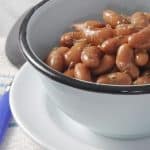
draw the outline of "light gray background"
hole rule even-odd
[[[0,0],[0,83],[6,84],[10,79],[11,78],[2,78],[2,75],[6,76],[9,75],[14,76],[17,71],[17,69],[11,65],[5,55],[5,45],[6,39],[12,27],[19,17],[27,10],[39,1],[40,0]],[[44,150],[40,146],[36,144],[27,136],[23,132],[19,127],[11,127],[13,128],[9,128],[4,142],[0,147],[0,150]],[[0,93],[1,95],[4,90],[1,86],[0,88]]]

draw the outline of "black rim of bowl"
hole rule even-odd
[[[52,79],[60,83],[76,88],[93,92],[97,92],[111,94],[127,94],[125,95],[132,94],[145,94],[150,93],[150,85],[131,85],[127,86],[113,85],[98,84],[87,82],[85,82],[70,78],[63,75],[63,74],[56,71],[48,67],[43,61],[38,58],[34,52],[29,46],[27,39],[27,31],[28,23],[30,20],[30,19],[32,16],[36,11],[38,9],[50,0],[44,0],[33,7],[27,14],[22,23],[20,27],[19,37],[19,41],[23,54],[27,60],[28,60],[31,65],[43,74]]]

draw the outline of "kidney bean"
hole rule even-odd
[[[86,43],[82,42],[78,42],[80,41],[76,42],[74,46],[72,46],[72,47],[67,53],[66,52],[64,56],[67,67],[68,66],[69,66],[71,62],[72,64],[72,62],[76,64],[77,63],[81,62],[81,53],[83,49],[86,45]]]
[[[69,47],[69,48],[73,46],[73,44],[74,40],[78,40],[82,38],[82,33],[80,32],[70,32],[66,33],[61,36],[60,43],[61,46]]]
[[[138,12],[134,13],[131,17],[131,24],[136,25],[134,26],[145,27],[149,25],[149,20],[148,16],[143,13],[145,12]]]
[[[95,68],[99,66],[100,62],[100,49],[99,51],[98,47],[94,46],[87,46],[89,47],[85,47],[82,52],[81,55],[81,59],[84,64],[88,67],[91,68]]]
[[[57,48],[53,51],[57,51],[63,54],[65,54],[68,50],[69,52],[69,48],[67,47],[59,47]]]
[[[117,25],[115,31],[116,31],[116,35],[120,36],[120,35],[124,36],[122,35],[130,35],[131,34],[139,31],[139,28],[138,28],[131,24],[119,24],[121,25]]]
[[[148,63],[149,59],[149,56],[147,52],[145,51],[139,51],[141,52],[137,52],[135,55],[135,62],[137,66],[144,66]]]
[[[69,69],[65,71],[64,74],[65,75],[69,77],[74,78],[74,69]]]
[[[68,70],[70,70],[74,68],[76,64],[75,62],[70,62],[69,67],[68,65]]]
[[[97,83],[102,84],[107,84],[122,85],[130,85],[132,83],[132,79],[131,78],[128,74],[119,72],[114,72],[116,73],[111,73],[104,75],[100,76],[97,81]]]
[[[150,84],[150,76],[142,76],[140,77],[136,80],[134,82],[135,85],[144,84]]]
[[[120,36],[120,45],[119,43],[120,47],[122,44],[128,43],[128,37],[130,36]]]
[[[117,53],[116,60],[116,64],[118,68],[122,71],[124,71],[127,67],[128,66],[133,62],[134,55],[132,47],[131,49],[128,44],[124,44],[120,46]]]
[[[123,45],[119,47],[116,58],[116,64],[119,70],[123,72],[129,73],[133,79],[137,78],[139,75],[139,70],[134,63],[134,56],[133,49],[128,46],[130,45],[126,44],[123,44]]]
[[[101,50],[105,53],[109,54],[113,54],[117,52],[118,47],[122,44],[126,42],[126,39],[125,38],[121,36],[116,36],[118,37],[111,38],[103,42],[101,46]]]
[[[96,20],[89,20],[87,21],[82,23],[76,24],[75,24],[72,26],[76,29],[75,30],[79,31],[83,31],[88,28],[92,29],[95,28],[100,28],[105,27],[105,24],[100,22]]]
[[[127,18],[123,16],[122,16],[116,12],[111,10],[105,10],[103,13],[103,18],[105,22],[109,24],[113,27],[117,26],[115,25],[126,23],[124,24],[129,23]]]
[[[74,74],[75,78],[80,80],[91,81],[91,75],[90,71],[84,64],[80,63],[78,63],[78,65],[77,63],[75,67]]]
[[[128,67],[127,65],[127,70],[126,68],[124,72],[128,73],[132,78],[133,79],[134,79],[138,78],[140,74],[140,70],[139,69],[135,64],[131,63]]]
[[[150,13],[146,12],[144,12],[144,15],[146,15],[149,21],[150,24]]]
[[[133,34],[130,36],[129,35],[128,41],[129,45],[134,48],[141,49],[149,49],[150,47],[150,25],[146,27],[138,32]]]
[[[49,54],[48,58],[47,58],[46,62],[48,65],[50,67],[58,71],[62,72],[64,70],[65,66],[65,62],[64,57],[59,51],[55,51],[55,52]]]
[[[106,28],[97,29],[93,30],[94,29],[88,29],[84,30],[83,34],[84,36],[88,41],[90,43],[93,45],[97,45],[96,46],[100,44],[106,40],[112,37],[113,37],[113,35],[114,33],[112,28],[108,28],[104,27]]]
[[[105,54],[101,60],[101,61],[100,65],[96,68],[92,70],[92,74],[95,75],[99,75],[107,72],[112,69],[115,64],[115,56],[113,55],[109,55]]]

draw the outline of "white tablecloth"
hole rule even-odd
[[[10,63],[5,55],[5,42],[8,34],[11,28],[21,14],[26,10],[39,1],[40,0],[0,0],[0,94],[2,94],[10,80],[14,80],[13,79],[15,75],[18,71],[14,66]],[[44,150],[39,145],[34,143],[20,128],[14,120],[12,118],[12,121],[10,122],[8,130],[6,136],[2,145],[0,145],[0,150]]]

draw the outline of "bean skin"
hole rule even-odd
[[[134,13],[131,17],[131,24],[132,24],[139,27],[145,27],[149,25],[149,19],[147,15],[146,15],[142,12],[138,12]]]
[[[118,47],[122,44],[123,44],[123,39],[125,43],[126,42],[123,38],[125,37],[117,36],[117,37],[111,38],[103,42],[101,46],[101,49],[104,53],[109,54],[115,54],[117,51]]]
[[[84,64],[88,67],[91,68],[95,68],[99,66],[100,62],[100,52],[98,48],[99,47],[93,46],[89,46],[85,48],[84,48],[81,54],[81,59]]]
[[[147,64],[149,60],[149,56],[147,52],[139,52],[135,54],[135,62],[137,66],[141,66],[141,67],[146,65]]]
[[[128,65],[129,66],[133,61],[134,55],[132,47],[131,49],[128,44],[123,44],[123,45],[119,47],[116,58],[116,63],[117,67],[121,70],[119,71],[125,71]]]
[[[69,69],[65,71],[64,74],[65,75],[68,77],[74,78],[74,69]]]
[[[50,52],[51,55],[53,55],[53,52],[55,54],[57,52],[63,54],[64,54],[70,49],[67,47],[57,47],[53,48]]]
[[[57,51],[63,54],[65,54],[68,50],[69,52],[69,48],[67,47],[59,47],[57,48],[53,51]]]
[[[86,45],[86,43],[82,42],[84,43],[80,42],[78,42],[73,46],[72,47],[67,53],[66,52],[64,56],[67,67],[68,65],[69,67],[70,63],[76,63],[74,64],[81,62],[81,53],[83,49]]]
[[[74,45],[79,46],[80,46],[84,47],[89,44],[87,40],[88,39],[83,38],[82,39],[76,40],[74,41]]]
[[[87,39],[90,44],[91,42],[91,44],[96,46],[100,44],[106,40],[112,37],[113,37],[114,33],[113,29],[112,28],[108,28],[104,27],[106,28],[96,29],[92,30],[94,29],[88,29],[84,30],[83,35],[85,36],[83,37]]]
[[[111,10],[105,10],[103,13],[103,18],[105,22],[109,24],[113,27],[114,27],[119,24],[128,23],[127,17],[126,19],[125,17],[120,15],[116,12]]]
[[[74,68],[76,64],[76,63],[72,61],[72,63],[71,61],[68,67],[68,70],[70,70]]]
[[[101,62],[99,66],[95,69],[92,70],[92,74],[97,76],[98,75],[105,73],[112,69],[115,64],[115,56],[113,55],[109,55],[105,54],[101,60]]]
[[[128,41],[129,45],[134,48],[139,49],[149,49],[150,47],[150,25],[146,27],[138,32],[133,34],[130,36],[129,35]]]
[[[150,24],[150,13],[146,12],[144,12],[144,15],[146,15],[149,21]]]
[[[78,40],[82,38],[82,33],[80,32],[70,32],[63,34],[61,37],[60,41],[60,45],[65,47],[69,47],[69,48],[73,46],[73,44],[74,40]]]
[[[105,24],[102,23],[96,20],[88,20],[88,21],[81,23],[72,25],[74,26],[72,27],[74,27],[76,31],[83,31],[88,28],[92,28],[90,29],[96,28],[100,28],[105,27]]]
[[[125,35],[130,35],[131,34],[139,31],[139,28],[136,28],[134,25],[130,24],[119,24],[121,25],[117,25],[115,31],[116,31],[116,35],[120,36],[120,35],[124,36]]]
[[[133,49],[128,46],[130,45],[126,44],[123,44],[123,45],[119,47],[116,58],[116,65],[121,72],[125,72],[129,74],[134,79],[138,77],[139,75],[139,70],[135,64],[134,63],[134,56]]]
[[[116,73],[111,73],[104,75],[100,76],[97,81],[97,83],[102,84],[106,84],[121,85],[130,85],[132,83],[132,79],[131,78],[128,74],[119,72],[114,72]]]
[[[80,63],[78,63],[78,65],[77,63],[75,67],[74,74],[75,78],[80,80],[91,81],[91,74],[89,70],[84,64]]]
[[[122,44],[128,43],[128,37],[130,36],[120,36],[120,45],[119,43],[120,47]]]
[[[141,84],[139,85],[144,84],[150,84],[150,76],[142,76],[140,77],[136,80],[134,82],[135,85],[138,85]]]
[[[64,56],[66,65],[69,66],[71,62],[72,63],[76,63],[74,64],[81,62],[81,56],[82,48],[80,47],[73,46]]]
[[[64,70],[65,66],[65,62],[64,57],[60,52],[57,51],[53,52],[51,55],[50,53],[46,61],[46,63],[47,63],[49,67],[51,67],[56,70],[62,72]]]
[[[140,70],[139,69],[135,64],[132,63],[128,65],[124,72],[128,73],[132,78],[133,79],[134,79],[138,78],[140,74]]]

